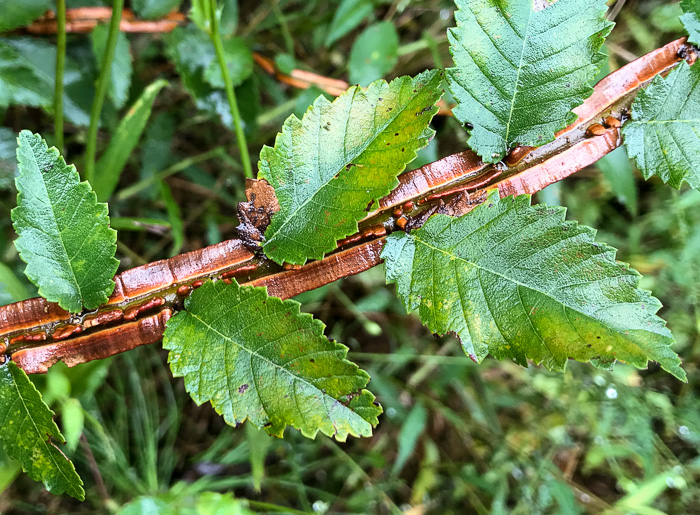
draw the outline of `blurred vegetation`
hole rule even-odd
[[[168,370],[165,351],[153,346],[73,369],[56,366],[45,376],[33,378],[55,411],[69,443],[65,448],[86,483],[87,502],[52,496],[17,470],[15,464],[0,458],[0,513],[175,513],[174,506],[200,513],[235,512],[232,499],[202,492],[231,493],[257,512],[316,513],[700,513],[700,398],[696,395],[700,377],[700,192],[672,190],[655,179],[645,182],[620,149],[591,168],[536,195],[538,201],[568,206],[568,217],[599,229],[598,238],[619,248],[618,256],[644,274],[643,285],[660,298],[690,380],[683,385],[654,366],[643,372],[620,364],[610,373],[575,363],[562,375],[488,359],[479,367],[467,359],[455,338],[433,338],[414,317],[408,317],[378,268],[305,294],[297,300],[327,324],[327,334],[351,347],[349,357],[371,373],[370,387],[386,409],[373,438],[339,443],[322,436],[310,441],[289,429],[284,440],[271,439],[252,427],[230,428],[208,405],[197,407]],[[243,198],[244,175],[220,72],[215,66],[213,45],[192,23],[169,34],[129,34],[120,36],[114,73],[101,118],[97,156],[103,156],[120,123],[147,86],[162,78],[170,84],[158,94],[143,134],[123,163],[108,164],[119,181],[108,205],[118,233],[122,269],[234,237],[236,202]],[[271,144],[284,119],[293,112],[299,116],[321,91],[295,89],[275,80],[250,61],[251,50],[273,59],[280,69],[302,68],[330,77],[362,83],[451,65],[445,31],[453,22],[453,4],[447,0],[227,0],[221,24],[226,49],[240,67],[231,69],[253,164],[263,144]],[[24,281],[8,213],[14,205],[14,139],[21,128],[39,132],[53,144],[52,73],[56,36],[30,36],[18,28],[0,37],[0,50],[9,48],[33,62],[36,93],[0,109],[0,302],[5,303],[36,294]],[[682,34],[677,3],[652,0],[609,1],[617,25],[606,43],[610,71]],[[83,170],[89,112],[99,67],[92,47],[105,44],[102,35],[67,35],[65,158]],[[466,148],[464,131],[453,118],[441,117],[434,120],[437,138],[422,154],[418,165]],[[160,17],[179,1],[131,1],[144,16]],[[67,8],[110,2],[69,0]],[[0,51],[0,68],[15,66],[8,54]],[[40,13],[54,2],[28,1]],[[0,0],[0,16],[10,3]]]

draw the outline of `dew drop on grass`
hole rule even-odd
[[[606,395],[609,399],[616,399],[618,395],[618,393],[615,387],[611,385],[611,386],[607,388],[606,393],[605,391]]]

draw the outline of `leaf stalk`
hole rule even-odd
[[[209,0],[210,32],[209,34],[215,49],[217,57],[221,70],[235,130],[236,138],[241,156],[245,178],[253,178],[252,168],[245,134],[243,128],[239,109],[233,85],[225,58],[223,44],[219,29],[219,20],[217,14],[217,4],[216,0]]]
[[[56,0],[56,7],[57,31],[57,47],[55,77],[54,104],[54,124],[55,140],[56,146],[61,154],[64,154],[63,112],[63,99],[65,58],[66,52],[66,4],[65,0]]]
[[[108,37],[103,60],[96,86],[95,97],[91,108],[90,121],[87,140],[84,173],[84,179],[91,183],[94,183],[96,149],[99,121],[101,113],[111,76],[111,70],[118,38],[124,0],[113,0],[112,13],[110,20]]]

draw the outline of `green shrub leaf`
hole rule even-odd
[[[112,62],[108,93],[109,97],[118,110],[125,105],[128,99],[129,89],[131,84],[132,66],[129,40],[124,32],[119,32],[113,60]],[[97,63],[101,67],[103,62],[106,48],[109,30],[109,25],[103,24],[95,27],[91,35],[93,50]]]
[[[325,46],[330,46],[359,25],[373,11],[374,7],[371,0],[343,0],[335,12],[332,22],[331,22],[325,42]]]
[[[276,139],[274,148],[264,147],[260,155],[259,178],[264,178],[273,186],[281,208],[273,217],[265,235],[264,251],[272,260],[302,265],[308,259],[317,259],[336,248],[337,240],[358,231],[357,221],[363,218],[368,204],[390,192],[398,182],[396,178],[416,156],[417,151],[426,146],[435,133],[427,127],[438,108],[434,106],[441,96],[442,73],[430,70],[415,78],[403,77],[388,83],[381,80],[370,85],[366,91],[354,86],[331,103],[323,96],[319,96],[300,121],[294,114],[288,118]]]
[[[167,50],[173,60],[184,87],[195,101],[197,108],[211,114],[216,114],[227,127],[234,128],[225,91],[220,85],[223,84],[221,73],[214,47],[208,35],[192,24],[185,27],[179,27],[166,37]],[[252,74],[253,68],[252,54],[241,38],[232,38],[224,42],[225,57],[234,87],[240,86]],[[228,10],[224,4],[224,14]],[[240,107],[245,110],[244,104]]]
[[[459,9],[455,14],[458,27],[448,30],[451,51],[456,67],[447,71],[449,87],[457,103],[453,111],[458,120],[471,126],[468,144],[488,163],[501,161],[509,149],[519,145],[539,146],[554,140],[554,133],[577,119],[571,111],[593,92],[589,83],[596,75],[604,59],[604,55],[598,52],[613,24],[605,20],[606,0],[560,0],[542,10],[536,9],[534,0],[506,0],[495,2],[480,0],[455,0]]]
[[[622,132],[629,156],[633,158],[646,179],[656,175],[673,187],[680,188],[684,180],[695,189],[700,188],[700,87],[700,67],[691,66],[683,62],[665,78],[657,76],[647,88],[639,93],[632,105],[631,118],[623,127]]]
[[[0,32],[2,32],[17,28],[26,26],[52,8],[52,2],[49,0],[23,0],[19,2],[16,0],[0,0]]]
[[[116,232],[109,227],[107,204],[97,203],[96,196],[87,182],[80,182],[74,166],[68,166],[55,148],[48,149],[46,142],[40,136],[24,130],[19,135],[17,154],[20,174],[16,181],[18,192],[18,204],[11,214],[15,230],[19,236],[15,243],[21,257],[27,264],[25,274],[39,289],[39,294],[69,311],[78,313],[82,308],[93,309],[106,301],[114,286],[112,278],[118,267],[118,262],[114,257],[116,250]]]
[[[41,39],[26,37],[15,37],[11,38],[0,38],[0,107],[11,105],[29,105],[43,108],[51,113],[54,92],[56,51],[55,46]],[[76,125],[88,127],[96,73],[92,63],[86,63],[70,53],[66,56],[64,82],[64,114],[67,120]]]
[[[374,404],[374,396],[364,389],[369,379],[368,375],[346,359],[347,348],[323,336],[324,325],[307,314],[299,313],[300,303],[268,296],[265,288],[208,282],[198,289],[185,301],[185,309],[169,320],[164,336],[164,347],[170,351],[169,360],[174,376],[185,378],[185,387],[197,404],[209,401],[230,425],[237,426],[247,419],[258,427],[264,427],[270,435],[281,436],[287,424],[297,428],[307,437],[314,437],[318,431],[342,441],[349,436],[370,436],[382,408]]]
[[[50,105],[53,97],[53,91],[42,78],[40,73],[31,63],[6,41],[0,40],[0,107],[5,107],[16,104],[22,104],[37,107]]]
[[[57,446],[55,442],[66,443],[53,418],[54,414],[44,402],[40,394],[23,370],[10,361],[0,366],[0,436],[5,450],[9,456],[20,461],[24,469],[32,479],[43,482],[47,489],[54,494],[61,494],[65,492],[79,500],[84,500],[83,484],[72,463]]]
[[[682,15],[680,19],[689,35],[688,41],[694,44],[700,44],[700,0],[681,0],[681,7],[685,14]]]
[[[156,81],[145,88],[138,100],[134,103],[120,122],[105,151],[99,160],[96,167],[98,172],[94,182],[94,189],[99,201],[105,201],[109,199],[115,190],[128,159],[137,145],[145,128],[147,122],[151,114],[154,103],[161,89],[169,84],[163,79]]]
[[[150,19],[155,19],[163,17],[173,10],[178,8],[182,2],[182,0],[133,0],[132,5],[134,10],[139,17]]]
[[[356,39],[352,47],[348,64],[350,82],[364,87],[376,80],[380,79],[392,71],[398,60],[399,37],[395,27],[391,22],[380,22],[369,27]]]
[[[395,283],[407,310],[418,310],[421,319],[434,333],[454,332],[460,337],[465,353],[479,362],[489,353],[500,359],[510,358],[524,366],[528,358],[553,370],[564,370],[568,359],[591,361],[598,366],[610,366],[616,359],[643,368],[651,360],[659,362],[663,368],[678,378],[686,380],[678,356],[669,348],[674,340],[664,321],[655,315],[662,304],[648,292],[637,288],[640,275],[626,264],[615,261],[615,249],[594,241],[595,230],[564,220],[565,208],[531,205],[528,195],[500,199],[494,191],[485,203],[459,218],[436,214],[420,229],[409,234],[391,234],[381,255],[386,261],[386,281]]]

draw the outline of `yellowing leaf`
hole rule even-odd
[[[273,186],[281,208],[274,216],[265,234],[264,253],[278,263],[304,264],[307,259],[318,259],[336,248],[336,241],[358,231],[357,222],[364,217],[368,204],[388,194],[398,183],[396,178],[417,155],[417,151],[426,146],[435,133],[428,126],[437,109],[435,105],[441,96],[442,75],[436,71],[428,71],[415,78],[403,77],[388,83],[380,80],[371,84],[366,91],[354,86],[331,103],[320,95],[301,120],[292,115],[286,120],[282,132],[277,136],[274,148],[264,147],[260,155],[259,176]]]
[[[65,443],[64,439],[53,419],[54,414],[43,401],[40,394],[24,372],[11,361],[0,366],[0,436],[5,450],[9,456],[20,461],[24,469],[32,479],[43,482],[47,489],[54,494],[60,494],[65,492],[79,500],[84,500],[83,484],[72,463],[55,444]]]
[[[364,389],[370,377],[354,364],[346,360],[347,348],[323,336],[324,325],[308,314],[299,313],[300,303],[268,296],[265,288],[208,282],[198,289],[185,301],[185,309],[168,321],[163,347],[170,350],[169,360],[174,376],[185,378],[185,387],[197,404],[209,401],[230,425],[237,426],[247,419],[272,435],[281,436],[287,424],[299,429],[305,436],[314,438],[318,431],[344,442],[348,436],[370,436],[382,408],[374,402],[374,396]]]
[[[409,234],[391,234],[381,255],[385,259],[387,282],[396,283],[398,292],[408,311],[417,309],[421,319],[434,333],[457,333],[466,353],[479,362],[489,353],[500,359],[512,359],[523,366],[530,359],[551,369],[563,370],[568,360],[591,361],[600,366],[610,366],[616,359],[643,368],[651,360],[659,362],[664,369],[679,378],[686,380],[678,357],[670,347],[674,340],[664,321],[655,315],[662,304],[648,292],[637,288],[640,275],[626,264],[615,261],[615,249],[595,242],[593,229],[564,221],[565,209],[541,205],[531,206],[527,195],[502,199],[494,191],[485,203],[459,218],[436,214],[420,229]]]

